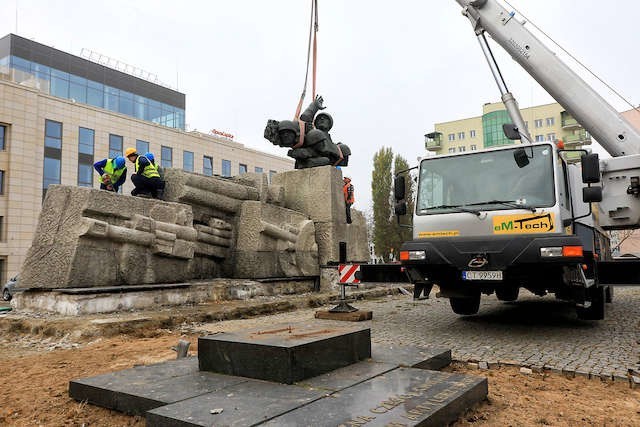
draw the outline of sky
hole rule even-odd
[[[182,2],[159,0],[55,0],[0,0],[4,10],[0,17],[1,36],[10,32],[79,56],[84,47],[155,74],[163,82],[186,94],[186,125],[205,133],[214,128],[235,135],[234,139],[248,147],[285,157],[287,149],[275,146],[262,137],[267,119],[291,120],[303,87],[311,0],[191,0]],[[353,152],[348,166],[342,172],[352,178],[356,191],[356,209],[368,211],[371,204],[371,181],[373,156],[381,147],[390,147],[413,166],[424,153],[424,134],[433,131],[435,123],[482,115],[482,104],[501,100],[499,92],[470,25],[455,0],[403,0],[394,2],[375,0],[318,0],[319,24],[317,86],[335,123],[331,133],[333,141],[346,143]],[[640,2],[627,0],[605,3],[598,0],[509,0],[510,4],[635,105],[640,104],[639,64],[637,22],[640,17]],[[508,87],[523,108],[554,101],[501,47],[489,40]],[[620,112],[631,108],[577,68],[578,73]],[[569,59],[543,39],[563,59]],[[312,100],[308,94],[305,105]]]

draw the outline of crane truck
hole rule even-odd
[[[573,302],[578,318],[592,320],[604,319],[606,304],[613,299],[613,285],[623,282],[640,283],[640,266],[637,261],[621,262],[612,259],[607,230],[640,228],[640,133],[594,90],[527,29],[525,23],[495,0],[456,0],[471,23],[501,93],[503,102],[512,122],[503,126],[505,137],[523,142],[491,149],[423,158],[418,167],[412,240],[401,245],[400,261],[413,285],[429,290],[436,283],[440,289],[438,296],[448,298],[453,312],[464,316],[478,313],[481,294],[494,294],[502,301],[517,300],[521,287],[541,296],[551,293],[558,299]],[[613,158],[603,159],[584,150],[566,150],[554,142],[533,143],[514,97],[508,90],[486,38],[487,34],[504,49],[603,146]],[[396,175],[394,186],[396,215],[406,214],[405,175]]]

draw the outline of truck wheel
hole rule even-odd
[[[10,301],[12,298],[12,296],[8,289],[5,289],[4,288],[2,297],[4,301]]]
[[[496,288],[495,293],[498,300],[503,301],[514,301],[518,299],[519,293],[519,287],[503,287],[501,288]]]
[[[604,320],[606,295],[606,291],[605,287],[597,286],[593,286],[589,291],[591,299],[591,306],[588,308],[576,307],[576,310],[578,318],[584,320]]]
[[[480,294],[471,297],[463,298],[449,298],[450,304],[452,309],[454,313],[461,315],[472,315],[476,314],[479,310],[480,300]]]

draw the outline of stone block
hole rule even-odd
[[[258,381],[248,381],[248,382],[236,384],[214,392],[205,394],[148,411],[146,415],[146,426],[151,427],[186,426],[254,426],[320,398],[327,392],[320,390],[310,390],[302,387]],[[215,408],[223,409],[218,413],[212,413]]]
[[[291,384],[371,357],[370,329],[364,327],[314,323],[313,325],[301,324],[284,324],[229,333],[200,337],[198,343],[200,370]]]
[[[310,217],[314,222],[335,222],[346,223],[345,205],[342,190],[342,173],[334,167],[326,166],[282,172],[275,174],[272,179],[272,185],[281,185],[284,189],[284,207],[304,213]]]
[[[372,344],[372,359],[377,362],[394,363],[404,367],[410,367],[420,369],[439,370],[451,364],[451,350],[443,347],[426,347],[402,346],[383,344]]]
[[[236,246],[234,252],[234,277],[241,278],[259,278],[305,276],[319,276],[318,255],[318,247],[315,240],[315,230],[314,223],[304,214],[288,209],[259,202],[243,202],[238,218],[238,223],[243,225],[238,230]]]

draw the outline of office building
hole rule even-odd
[[[95,161],[122,154],[126,147],[132,146],[142,153],[153,152],[159,165],[209,175],[231,176],[247,172],[263,172],[272,175],[277,172],[293,169],[293,160],[248,148],[228,137],[185,131],[185,95],[177,91],[128,73],[11,34],[0,39],[0,282],[18,272],[33,238],[44,195],[49,184],[58,184],[99,187],[98,177],[92,166]],[[122,190],[127,195],[133,187],[128,179]],[[134,168],[128,163],[130,176]]]

